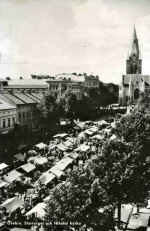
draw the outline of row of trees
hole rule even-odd
[[[41,120],[46,122],[49,123],[53,123],[57,122],[62,118],[68,119],[77,118],[82,118],[87,116],[94,108],[94,104],[90,98],[86,96],[83,96],[81,100],[77,100],[76,96],[70,92],[66,92],[63,96],[57,99],[50,94],[51,93],[46,93],[38,106],[39,109],[41,114]]]
[[[81,99],[77,100],[76,96],[67,90],[61,97],[57,99],[54,97],[49,93],[45,94],[43,98],[39,104],[38,107],[41,113],[41,120],[50,123],[58,121],[61,118],[72,118],[89,119],[92,114],[98,112],[100,106],[106,106],[110,104],[118,102],[118,98],[117,95],[118,91],[118,87],[117,86],[113,84],[106,85],[100,81],[100,85],[98,89],[94,89],[89,91],[89,97],[83,95]]]
[[[117,139],[112,141],[107,140],[103,142],[103,145],[100,154],[95,154],[94,158],[90,159],[86,165],[82,169],[78,168],[75,170],[68,173],[67,180],[64,184],[60,185],[54,189],[47,205],[46,214],[46,220],[78,221],[87,227],[91,227],[95,230],[115,230],[114,217],[114,212],[117,207],[118,209],[118,226],[120,225],[121,215],[121,205],[124,203],[130,203],[137,206],[137,208],[147,203],[148,193],[150,189],[150,115],[145,112],[146,104],[140,103],[138,107],[129,115],[124,115],[118,123],[116,128],[112,131],[116,134]],[[143,96],[142,101],[146,102]]]

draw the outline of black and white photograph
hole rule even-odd
[[[150,231],[150,0],[0,0],[0,231]]]

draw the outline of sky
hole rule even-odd
[[[141,53],[143,62],[142,74],[150,74],[150,0],[0,0],[0,78],[4,78],[8,76],[12,78],[18,78],[21,76],[24,78],[30,78],[31,74],[41,74],[54,76],[61,73],[84,73],[98,75],[100,80],[104,82],[109,82],[120,83],[122,74],[125,74],[126,68],[126,60],[127,54],[131,49],[134,23],[136,28]]]

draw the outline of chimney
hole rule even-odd
[[[4,83],[0,82],[0,91],[3,91],[3,84]]]
[[[7,81],[11,80],[10,77],[6,77],[6,80],[9,80]]]

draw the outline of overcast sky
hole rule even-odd
[[[46,74],[53,75],[61,73],[70,73],[74,72],[81,73],[92,73],[99,76],[101,81],[119,83],[121,80],[121,75],[125,74],[126,60],[127,54],[130,49],[132,39],[134,23],[135,22],[141,52],[143,61],[143,74],[150,74],[150,0],[0,0],[0,77],[12,76],[10,78],[17,78],[22,75],[25,78],[29,78],[31,74]]]

